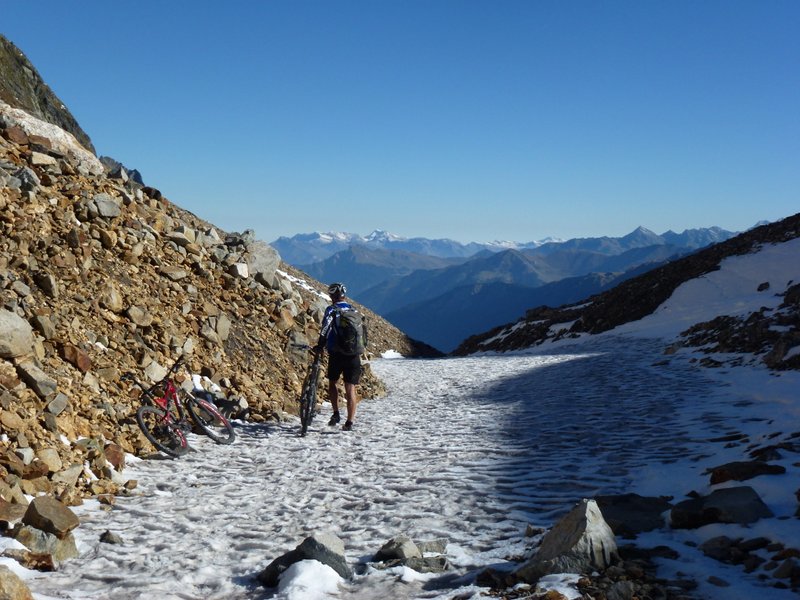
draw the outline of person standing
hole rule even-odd
[[[338,401],[339,393],[337,385],[338,379],[343,376],[347,411],[347,418],[342,429],[348,431],[352,430],[357,404],[356,390],[362,371],[360,354],[363,350],[365,330],[361,324],[360,342],[345,342],[346,333],[342,331],[345,321],[343,314],[358,315],[360,324],[364,319],[346,300],[346,287],[340,282],[329,284],[328,291],[331,301],[324,314],[318,342],[314,350],[318,353],[328,350],[329,356],[327,373],[329,398],[334,412],[327,425],[335,427],[341,420]]]

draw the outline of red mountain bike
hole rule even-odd
[[[235,440],[235,433],[232,425],[211,402],[197,397],[176,386],[172,377],[183,364],[183,358],[179,357],[162,380],[147,388],[136,379],[132,373],[123,374],[122,378],[130,381],[143,391],[144,404],[137,410],[136,421],[147,439],[159,450],[172,457],[179,457],[185,454],[189,449],[185,434],[192,429],[187,419],[187,412],[201,431],[218,443],[229,444]]]

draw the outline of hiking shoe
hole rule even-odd
[[[342,429],[345,431],[351,431],[353,427],[353,425],[352,421],[348,420],[347,420],[343,426]]]
[[[335,411],[331,417],[328,423],[328,426],[333,426],[339,423],[341,419],[339,413]]]

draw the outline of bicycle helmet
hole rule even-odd
[[[328,294],[332,297],[344,297],[346,294],[346,289],[345,285],[341,283],[336,282],[328,285]]]

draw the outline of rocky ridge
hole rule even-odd
[[[0,33],[0,100],[46,122],[54,125],[73,135],[82,146],[92,153],[96,152],[89,137],[63,103],[44,81],[34,66],[18,48]]]

